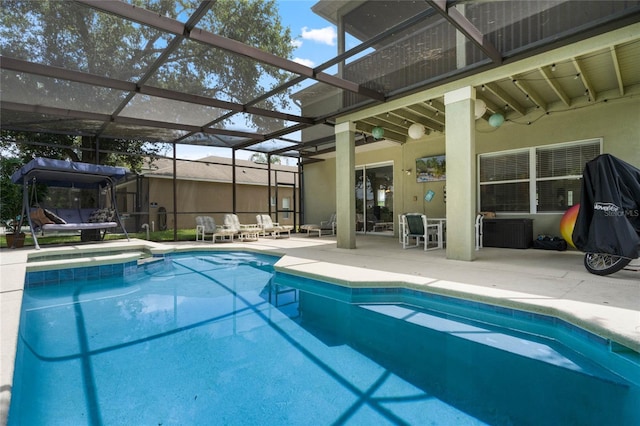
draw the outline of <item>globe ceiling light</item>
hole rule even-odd
[[[408,129],[408,134],[410,138],[414,139],[418,139],[425,135],[425,128],[422,124],[418,123],[413,123]]]
[[[476,99],[475,104],[475,118],[476,120],[482,117],[485,113],[487,109],[486,104],[482,99]]]
[[[382,139],[384,134],[384,129],[381,127],[377,126],[372,129],[372,134],[375,139]]]
[[[499,113],[493,113],[495,114],[491,115],[488,121],[491,126],[495,128],[499,127],[504,123],[505,119],[503,115]]]

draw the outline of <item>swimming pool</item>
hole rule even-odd
[[[244,252],[198,252],[168,256],[142,266],[130,265],[94,270],[71,270],[28,276],[23,301],[9,424],[248,424],[252,425],[339,424],[638,424],[638,365],[622,353],[613,353],[610,343],[552,318],[395,288],[347,288],[273,272],[276,257]],[[543,335],[569,340],[573,349]]]

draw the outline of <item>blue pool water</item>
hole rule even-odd
[[[498,309],[482,309],[470,302],[458,302],[398,289],[349,289],[272,272],[276,257],[236,252],[179,254],[142,266],[125,267],[126,274],[72,270],[54,275],[30,276],[25,289],[9,419],[9,425],[321,425],[338,424],[361,425],[480,425],[563,425],[640,424],[640,394],[638,366],[630,356],[610,352],[608,342],[547,318]],[[584,355],[540,334],[545,330],[569,336]],[[621,374],[592,361],[614,357]],[[526,332],[511,329],[513,323],[524,326]]]

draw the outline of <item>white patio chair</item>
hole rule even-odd
[[[240,224],[239,217],[235,214],[226,214],[224,217],[224,225],[225,229],[231,230],[237,235],[239,239],[243,241],[248,240],[257,240],[261,231],[260,225],[254,224]]]
[[[399,229],[398,236],[400,245],[401,244],[403,244],[406,226],[405,221],[405,215],[403,214],[398,214],[398,219]]]
[[[328,221],[321,221],[320,224],[320,229],[323,231],[331,231],[332,235],[335,235],[335,233],[337,222],[336,217],[336,213],[333,213]]]
[[[211,235],[212,242],[221,241],[226,241],[233,242],[234,231],[217,226],[214,219],[209,216],[196,216],[196,241],[205,241],[208,235]]]
[[[290,236],[290,232],[293,228],[293,226],[287,225],[281,225],[276,222],[274,223],[269,215],[263,214],[261,215],[256,215],[256,219],[258,224],[261,228],[262,236],[266,236],[268,234],[272,235],[274,239],[278,237],[283,233],[286,233],[289,238]]]
[[[417,213],[404,215],[403,222],[404,233],[403,234],[403,249],[418,247],[422,244],[424,244],[424,251],[443,248],[442,239],[442,225],[439,223],[428,223],[427,216]],[[410,239],[415,239],[415,245],[410,245]],[[435,244],[435,246],[430,246],[430,243]]]
[[[475,224],[475,250],[479,250],[479,249],[483,248],[483,220],[484,216],[482,214],[478,214],[476,217]]]

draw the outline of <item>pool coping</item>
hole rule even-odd
[[[640,330],[637,325],[639,313],[635,310],[555,298],[465,283],[338,264],[289,255],[286,250],[266,244],[252,243],[233,243],[221,245],[153,243],[145,240],[133,240],[125,245],[97,245],[82,247],[63,247],[37,251],[17,251],[8,262],[3,261],[3,279],[12,278],[10,285],[3,284],[0,299],[2,327],[2,349],[0,367],[0,425],[6,424],[10,399],[22,297],[27,272],[76,268],[133,262],[145,255],[160,257],[167,254],[200,251],[245,251],[280,256],[274,267],[277,271],[354,288],[369,287],[400,287],[445,296],[546,315],[558,318],[594,334],[640,352]],[[47,259],[32,264],[28,260],[66,254],[81,255],[70,259]],[[84,252],[101,254],[96,256],[81,257]]]

